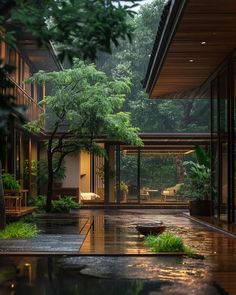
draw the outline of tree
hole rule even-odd
[[[131,9],[136,5],[134,0],[126,1],[131,4],[122,6],[119,1],[103,0],[93,0],[89,1],[81,0],[74,1],[60,0],[61,1],[47,0],[34,1],[28,0],[3,0],[0,4],[0,9],[1,13],[0,20],[0,42],[5,40],[11,47],[16,47],[15,31],[20,27],[20,29],[30,33],[38,41],[38,45],[40,46],[51,41],[56,45],[59,53],[59,57],[62,61],[66,56],[70,61],[74,57],[88,58],[94,60],[96,57],[98,50],[111,53],[111,44],[119,46],[119,39],[131,39],[133,29],[130,23],[127,22],[127,17],[133,17],[134,13]],[[13,96],[4,94],[6,90],[12,87],[7,75],[11,65],[3,65],[1,60],[0,71],[0,114],[1,118],[0,135],[0,147],[2,148],[8,128],[9,117],[13,114],[16,116],[16,107]],[[1,161],[5,151],[0,150],[0,157],[0,227],[5,227],[5,210],[1,177],[2,169]],[[18,117],[22,118],[21,113]]]
[[[126,1],[126,5],[122,5],[122,1],[116,0],[92,0],[88,1],[84,0],[42,0],[38,1],[26,0],[18,0],[14,1],[6,0],[0,4],[0,9],[3,16],[0,20],[0,24],[6,25],[13,34],[18,25],[34,36],[40,46],[46,42],[51,41],[56,45],[61,61],[66,56],[72,61],[72,57],[79,57],[85,59],[95,60],[98,51],[103,51],[111,53],[112,44],[118,46],[121,39],[131,38],[133,30],[131,23],[126,21],[128,17],[133,17],[135,13],[133,9],[137,4],[132,0]]]
[[[107,137],[122,141],[128,144],[141,145],[142,143],[137,134],[138,130],[130,125],[130,114],[119,111],[125,99],[125,95],[129,90],[129,81],[111,80],[102,72],[97,70],[94,65],[86,65],[83,61],[76,60],[72,69],[56,72],[46,73],[41,71],[28,80],[28,82],[45,83],[50,84],[51,95],[46,97],[42,102],[45,106],[47,112],[43,115],[46,123],[46,128],[49,137],[47,143],[48,178],[47,199],[47,211],[50,212],[54,175],[60,168],[62,162],[66,155],[74,153],[83,149],[96,154],[105,155],[103,148],[94,140],[100,135],[106,135]],[[27,125],[31,130],[39,131],[39,128],[42,121],[42,116],[39,120],[32,122]],[[53,167],[53,162],[56,158],[58,161],[57,167]]]
[[[105,54],[100,54],[98,62],[98,66],[109,75],[119,77],[122,75],[131,79],[133,85],[124,106],[125,110],[131,112],[134,125],[139,127],[142,132],[210,132],[210,99],[174,99],[170,100],[166,99],[149,99],[142,86],[141,81],[144,77],[146,72],[153,44],[161,17],[163,8],[166,1],[160,0],[155,0],[145,5],[140,8],[139,13],[131,21],[135,29],[132,43],[123,41],[118,48],[113,50],[113,55],[109,56]]]

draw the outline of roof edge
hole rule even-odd
[[[168,50],[171,42],[173,38],[178,24],[181,18],[184,9],[188,0],[169,0],[166,4],[164,8],[157,32],[152,51],[149,63],[147,69],[143,84],[146,92],[150,94],[159,75],[161,70]]]

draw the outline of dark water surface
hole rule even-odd
[[[172,294],[205,294],[209,295],[220,294],[225,294],[215,282],[207,281],[203,274],[196,271],[196,262],[189,261],[186,265],[183,258],[165,257],[67,257],[63,258],[53,257],[0,257],[0,294],[19,295],[76,295],[100,295],[104,294],[115,295],[139,295]]]

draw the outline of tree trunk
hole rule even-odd
[[[2,178],[2,163],[0,159],[0,229],[4,229],[6,224],[5,206],[4,198],[4,194]]]
[[[48,180],[47,197],[46,208],[46,212],[51,212],[52,205],[52,201],[53,185],[53,180],[54,176],[53,169],[53,160],[51,152],[48,149],[47,157],[48,155]]]

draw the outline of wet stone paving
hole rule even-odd
[[[38,257],[31,257],[27,256],[19,257],[0,257],[0,294],[44,294],[48,295],[61,294],[69,295],[79,294],[83,295],[118,294],[122,295],[187,294],[236,294],[236,240],[221,233],[207,228],[188,219],[178,210],[160,210],[118,210],[102,211],[80,210],[83,215],[94,219],[94,225],[86,235],[79,254],[84,256]],[[199,254],[205,255],[205,259],[196,259],[174,256],[150,256],[151,252],[143,246],[143,236],[137,233],[135,225],[141,223],[148,223],[162,220],[169,230],[183,237],[185,244],[192,247]],[[67,231],[61,229],[59,234],[75,232],[76,223],[67,224]],[[55,227],[49,230],[45,229],[45,233],[55,233]]]

